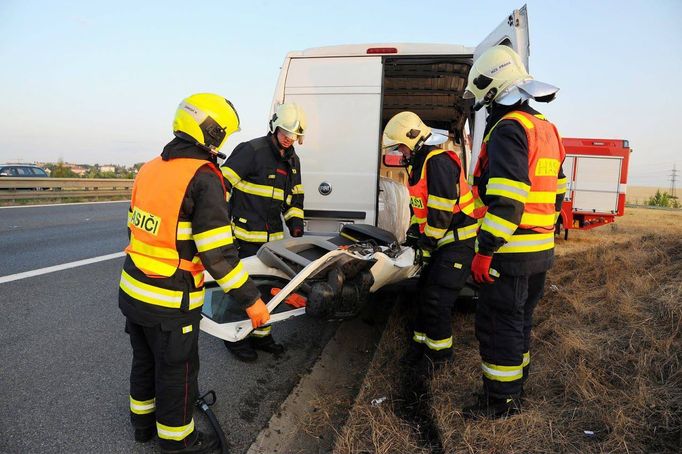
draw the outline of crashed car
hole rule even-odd
[[[326,319],[341,319],[356,316],[369,299],[369,295],[388,285],[403,281],[418,275],[420,268],[415,262],[415,254],[413,248],[400,246],[393,234],[374,226],[359,224],[348,224],[336,235],[309,235],[270,242],[263,245],[256,255],[242,260],[243,265],[260,290],[271,315],[270,324],[303,314]],[[224,292],[210,276],[206,274],[206,296],[202,312],[201,328],[204,332],[230,342],[236,342],[246,337],[252,330],[251,322],[233,298]],[[306,301],[303,308],[291,303],[293,298]]]

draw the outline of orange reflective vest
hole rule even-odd
[[[504,196],[524,202],[524,210],[518,228],[533,231],[543,235],[543,239],[536,245],[530,245],[531,238],[526,236],[525,240],[529,245],[517,247],[510,243],[503,246],[498,252],[531,252],[553,247],[553,236],[556,217],[556,201],[558,177],[562,163],[565,157],[565,151],[559,134],[555,126],[542,115],[534,115],[519,111],[513,111],[503,116],[499,121],[512,120],[517,122],[525,129],[528,145],[528,174],[531,185],[502,178],[490,178],[486,186],[486,192]],[[490,130],[483,141],[480,154],[473,175],[473,191],[475,202],[475,213],[477,218],[484,218],[486,208],[479,196],[478,181],[488,165],[487,144],[498,122]]]
[[[428,206],[435,203],[440,203],[436,200],[429,201],[429,197],[427,181],[427,163],[433,157],[439,154],[444,153],[452,159],[460,169],[459,182],[459,196],[457,201],[452,208],[452,213],[455,214],[461,212],[470,217],[473,217],[474,203],[474,199],[461,162],[455,151],[438,149],[430,152],[423,163],[419,180],[413,185],[408,185],[408,189],[410,197],[410,203],[413,212],[412,223],[417,223],[419,226],[420,233],[424,233],[427,222]],[[464,227],[466,232],[462,229],[458,229],[458,239],[461,240],[474,237],[476,233],[476,225]],[[442,242],[438,241],[440,246]],[[449,205],[446,209],[450,209]]]
[[[191,222],[179,222],[179,216],[183,200],[188,186],[199,168],[207,166],[222,180],[222,175],[215,165],[205,160],[185,158],[173,159],[164,161],[160,156],[142,166],[135,180],[132,193],[128,225],[130,229],[130,242],[125,251],[130,257],[137,268],[149,277],[170,277],[179,269],[190,272],[194,279],[195,287],[203,286],[203,274],[204,268],[197,253],[194,257],[180,257],[177,245],[178,240],[191,240]]]

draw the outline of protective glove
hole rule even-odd
[[[303,229],[299,227],[295,228],[293,228],[290,232],[291,236],[294,237],[301,237],[303,234]]]
[[[252,323],[252,327],[255,329],[267,323],[270,318],[270,315],[267,308],[265,304],[260,297],[252,306],[246,308],[246,312]]]
[[[426,265],[430,262],[431,256],[434,251],[436,245],[434,241],[426,237],[425,235],[421,235],[419,239],[416,247],[421,251],[421,255],[422,265]]]
[[[425,266],[429,264],[431,257],[431,251],[427,249],[421,248],[420,250],[421,254],[422,266]]]
[[[492,260],[492,256],[489,256],[478,253],[476,253],[473,259],[471,266],[471,271],[474,281],[480,284],[489,283],[493,283],[494,279],[490,275],[490,265]]]
[[[404,246],[416,248],[417,245],[422,235],[419,230],[418,224],[412,224],[406,233],[406,239],[403,244]]]
[[[426,266],[429,262],[431,257],[431,252],[427,249],[415,248],[415,252],[414,265]]]
[[[299,293],[294,292],[285,297],[284,302],[289,305],[298,308],[305,307],[307,303],[307,298]],[[279,288],[273,287],[270,292],[272,296],[276,295],[282,290]]]

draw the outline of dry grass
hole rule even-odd
[[[496,421],[466,421],[459,414],[460,407],[472,401],[471,392],[480,387],[480,368],[472,315],[456,315],[453,320],[455,336],[455,362],[438,372],[428,384],[429,414],[435,424],[442,451],[447,453],[574,452],[680,452],[682,407],[682,213],[630,208],[616,226],[582,232],[557,245],[558,259],[548,278],[546,295],[536,312],[532,352],[532,367],[523,414]],[[403,314],[396,313],[385,333],[355,406],[336,443],[335,453],[420,453],[441,451],[425,444],[414,419],[400,409],[406,393],[401,387],[398,360],[406,343]],[[384,396],[388,398],[382,405],[372,407],[370,400]]]
[[[382,339],[347,422],[337,438],[334,452],[362,454],[395,454],[406,453],[425,454],[431,451],[420,446],[418,429],[415,424],[400,417],[397,407],[401,402],[401,386],[395,361],[402,353],[403,344],[404,318],[395,314],[389,321]],[[372,403],[372,400],[386,398],[382,403]]]
[[[563,241],[563,235],[557,239],[556,255],[561,256],[602,246],[629,241],[636,241],[640,237],[655,232],[670,234],[682,235],[682,210],[669,210],[642,208],[635,208],[627,207],[624,216],[617,218],[616,223],[589,230],[571,230],[567,241]]]

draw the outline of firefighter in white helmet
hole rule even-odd
[[[559,88],[535,80],[528,73],[519,55],[509,47],[498,44],[485,52],[475,61],[470,72],[464,98],[474,98],[475,110],[485,106],[489,113],[480,154],[473,175],[473,191],[476,198],[477,212],[482,221],[476,240],[476,254],[471,266],[473,279],[480,285],[475,324],[481,354],[483,390],[476,403],[463,409],[464,416],[496,418],[520,411],[524,383],[528,375],[530,360],[529,342],[533,311],[543,294],[546,273],[552,265],[554,253],[554,227],[564,197],[566,182],[561,168],[565,153],[560,137],[554,125],[529,105],[529,100],[548,102],[554,99]]]
[[[479,110],[482,106],[492,107],[493,103],[502,106],[512,106],[531,99],[541,102],[549,102],[554,99],[559,89],[552,85],[535,80],[527,71],[519,55],[508,46],[498,45],[487,50],[475,62],[469,74],[468,83],[465,89],[464,99],[475,99],[474,109]]]
[[[451,319],[452,309],[458,294],[469,276],[477,225],[473,216],[473,197],[466,179],[466,175],[456,151],[442,149],[440,145],[448,137],[433,134],[431,129],[414,112],[401,112],[390,119],[383,132],[383,148],[397,148],[408,161],[408,187],[410,195],[411,225],[407,233],[408,244],[414,247],[424,266],[418,284],[419,292],[416,315],[413,321],[408,351],[401,361],[417,374],[428,374],[436,367],[451,359],[453,342]]]
[[[285,103],[277,106],[269,124],[268,135],[239,144],[225,162],[221,169],[230,193],[229,206],[234,232],[239,248],[239,256],[243,258],[254,255],[265,242],[284,239],[283,217],[291,237],[300,237],[303,233],[303,211],[304,193],[301,177],[300,161],[294,147],[294,143],[302,144],[306,130],[306,118],[303,109],[295,103]],[[238,342],[225,342],[228,349],[240,360],[253,361],[257,359],[256,349],[275,354],[284,353],[284,347],[272,338],[270,325],[255,330],[248,338]]]

